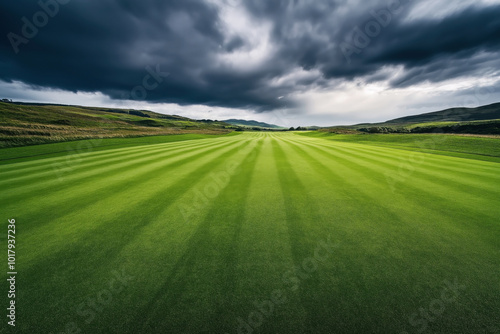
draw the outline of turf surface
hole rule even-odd
[[[422,134],[370,134],[344,135],[325,132],[313,131],[298,133],[304,136],[316,138],[322,138],[335,141],[365,144],[409,150],[415,150],[421,152],[475,159],[496,162],[500,162],[500,137],[496,136],[486,137],[470,135]]]
[[[500,333],[500,205],[500,163],[475,159],[471,153],[467,159],[359,143],[301,136],[293,133],[246,133],[234,136],[172,142],[125,145],[76,154],[69,153],[10,160],[0,166],[0,208],[5,230],[0,232],[6,249],[7,218],[16,218],[17,288],[17,331],[21,333],[441,333]]]

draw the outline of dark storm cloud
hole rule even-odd
[[[471,51],[456,54],[437,57],[431,61],[427,62],[423,65],[407,66],[407,70],[399,77],[391,81],[392,87],[408,87],[421,82],[426,81],[432,83],[438,83],[445,80],[453,78],[464,77],[468,75],[473,76],[487,77],[500,69],[500,60],[496,53],[475,54]]]
[[[295,62],[306,67],[318,67],[327,78],[344,78],[349,79],[374,73],[385,66],[401,65],[408,71],[406,77],[392,82],[394,86],[403,86],[427,80],[437,82],[473,72],[470,66],[479,71],[488,71],[480,65],[498,58],[500,47],[500,6],[493,6],[482,8],[472,7],[439,20],[431,19],[407,20],[407,13],[412,7],[410,3],[404,2],[396,7],[391,7],[390,2],[380,1],[378,5],[362,9],[343,18],[328,18],[328,14],[324,12],[321,26],[311,26],[313,33],[298,37],[305,43],[293,43],[297,36],[287,36],[282,53],[294,58]],[[489,51],[489,58],[481,57],[467,64],[459,62]],[[315,22],[312,16],[304,19],[304,27],[310,22]],[[436,73],[436,66],[442,69],[443,73]],[[289,23],[296,24],[298,19]],[[419,74],[417,78],[413,77],[415,73]]]
[[[320,86],[333,86],[338,80],[364,78],[369,82],[389,80],[389,74],[377,72],[384,67],[399,65],[404,68],[403,73],[390,81],[393,87],[404,87],[425,81],[438,82],[451,78],[492,73],[498,69],[498,55],[500,47],[500,6],[471,7],[438,19],[409,19],[408,15],[417,1],[399,0],[369,2],[321,0],[315,1],[298,0],[282,1],[229,1],[233,5],[242,7],[255,24],[247,29],[269,25],[272,50],[264,62],[244,71],[236,69],[220,60],[222,56],[252,48],[246,37],[234,33],[224,24],[220,7],[211,2],[198,0],[99,0],[60,0],[59,12],[51,17],[28,42],[17,45],[19,52],[15,52],[7,35],[10,31],[22,37],[23,16],[31,23],[41,8],[37,2],[9,1],[1,3],[0,78],[5,81],[21,81],[31,85],[77,91],[98,91],[117,99],[128,97],[138,85],[146,95],[137,97],[152,102],[169,102],[183,105],[196,104],[253,109],[259,111],[273,110],[290,104],[286,95]],[[273,83],[297,70],[297,67],[320,75],[294,78]],[[160,72],[145,82],[156,87],[155,76],[160,83],[156,89],[144,89],[144,78],[156,69]],[[42,3],[55,3],[56,0],[42,0]],[[390,23],[384,15],[389,12]]]
[[[436,82],[471,74],[483,74],[494,69],[498,70],[498,53],[500,49],[500,6],[480,9],[471,8],[438,22],[427,20],[423,20],[407,24],[398,24],[393,32],[383,36],[380,44],[385,46],[369,56],[368,62],[376,64],[402,64],[409,70],[403,78],[393,82],[393,86],[406,86],[425,80]],[[497,66],[483,66],[488,64]],[[493,65],[492,61],[496,61]]]
[[[217,11],[212,7],[200,2],[180,0],[166,2],[150,0],[138,2],[134,1],[80,1],[74,0],[61,8],[58,14],[26,45],[20,45],[20,53],[14,54],[8,40],[2,39],[2,57],[5,62],[2,71],[2,79],[19,80],[36,85],[65,88],[70,90],[101,91],[113,95],[113,91],[127,92],[141,81],[146,72],[145,67],[160,64],[163,71],[170,72],[170,85],[164,85],[172,91],[171,96],[188,95],[190,86],[195,88],[194,100],[203,94],[202,90],[196,87],[200,85],[199,79],[193,73],[196,68],[201,68],[217,50],[223,39],[221,30],[217,27]],[[10,23],[2,22],[2,31],[21,31],[21,17],[30,15],[40,9],[37,5],[27,6],[22,2],[2,4],[2,12],[9,12]],[[151,92],[148,97],[154,100],[160,97]]]

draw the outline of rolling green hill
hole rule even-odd
[[[475,108],[452,108],[440,111],[432,112],[393,119],[385,122],[377,123],[364,123],[355,125],[356,128],[371,126],[401,126],[413,124],[435,122],[469,122],[473,121],[496,120],[500,119],[500,103],[496,103],[490,105],[482,106]]]
[[[481,120],[483,121],[451,122],[427,122],[402,125],[389,125],[391,124],[374,125],[367,127],[363,127],[357,128],[358,131],[372,133],[437,133],[460,134],[496,135],[500,135],[500,120]]]
[[[319,131],[337,133],[348,130],[358,131],[368,133],[442,133],[494,135],[500,135],[500,103],[496,103],[490,105],[473,108],[453,108],[435,112],[403,117],[379,123],[363,123],[351,126],[335,127],[324,128]]]
[[[404,117],[391,120],[384,123],[385,124],[408,124],[434,122],[454,122],[477,121],[500,119],[500,103],[496,103],[490,105],[473,108],[453,108],[435,112],[426,113],[418,115]]]
[[[227,133],[237,128],[229,124],[207,120],[199,121],[175,115],[166,115],[144,110],[117,109],[60,105],[52,105],[17,103],[8,103],[0,102],[0,147],[10,147],[84,139],[150,136],[176,134],[220,134]]]

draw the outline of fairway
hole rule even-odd
[[[343,333],[500,333],[500,163],[492,161],[419,152],[415,150],[309,137],[291,133],[246,132],[236,135],[180,141],[131,144],[94,150],[90,144],[84,150],[17,159],[11,154],[0,166],[0,211],[2,215],[2,251],[6,253],[7,219],[16,219],[17,302],[16,333]],[[2,278],[5,294],[8,290],[4,270]]]

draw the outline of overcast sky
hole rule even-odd
[[[230,118],[254,119],[286,126],[309,125],[335,125],[378,121],[457,106],[478,106],[500,101],[500,0],[492,0],[213,0],[50,0],[32,1],[1,1],[0,78],[0,97],[14,100],[145,109],[197,118],[225,119]]]

